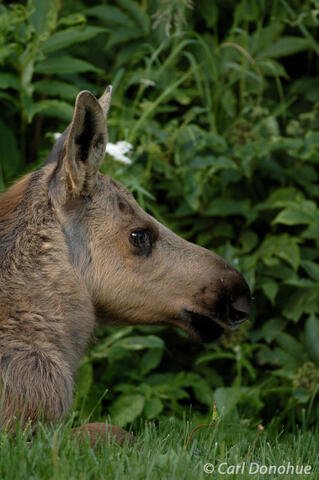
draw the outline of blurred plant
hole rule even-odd
[[[160,0],[161,7],[153,14],[154,24],[153,22],[152,28],[155,29],[162,25],[164,26],[165,32],[168,37],[171,36],[172,27],[174,29],[176,34],[181,36],[183,26],[187,24],[187,22],[185,14],[187,9],[194,9],[193,0]]]
[[[311,362],[307,362],[303,364],[293,376],[293,387],[298,390],[303,390],[310,394],[314,393],[319,387],[319,369],[315,367],[315,365]]]
[[[9,181],[26,167],[28,158],[35,162],[41,140],[43,116],[56,117],[68,121],[72,118],[73,108],[68,102],[77,92],[75,85],[63,80],[63,76],[83,72],[99,72],[98,68],[89,62],[63,52],[67,48],[93,38],[105,30],[100,27],[84,25],[86,20],[83,15],[69,15],[59,17],[61,3],[57,0],[50,0],[46,3],[39,0],[29,0],[26,6],[19,4],[0,5],[0,101],[2,108],[2,117],[0,122],[1,174],[2,183]],[[47,98],[51,96],[55,99]]]

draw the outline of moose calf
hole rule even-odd
[[[62,419],[68,412],[72,403],[74,376],[81,357],[88,345],[98,321],[113,325],[168,324],[180,327],[196,340],[209,342],[217,338],[225,327],[233,327],[244,321],[249,313],[250,291],[242,275],[216,254],[182,239],[142,210],[124,186],[99,172],[99,167],[104,158],[107,140],[106,119],[112,93],[109,86],[99,101],[88,90],[78,93],[72,122],[56,143],[42,168],[26,176],[0,197],[0,426],[15,430],[15,418],[20,419],[22,427],[29,421],[34,424],[39,418],[49,423]]]

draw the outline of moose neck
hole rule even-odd
[[[73,372],[93,333],[95,321],[94,309],[88,292],[81,276],[70,260],[69,250],[63,228],[49,202],[46,189],[47,180],[53,169],[52,164],[25,178],[14,187],[14,192],[9,192],[1,198],[2,211],[0,218],[0,236],[1,242],[0,261],[2,265],[0,276],[0,297],[2,308],[0,312],[0,324],[10,318],[23,323],[28,332],[29,343],[40,349],[47,348],[53,345],[68,363]],[[10,194],[15,200],[15,204],[10,203]]]

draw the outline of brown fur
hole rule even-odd
[[[22,178],[18,183],[14,185],[10,188],[1,196],[0,211],[0,222],[3,222],[9,218],[17,207],[21,202],[23,198],[25,190],[30,179],[30,174]]]
[[[89,343],[97,321],[109,324],[172,324],[184,329],[196,340],[210,341],[221,334],[222,327],[247,317],[249,310],[249,290],[243,278],[236,270],[215,254],[183,240],[142,210],[125,187],[97,171],[103,159],[107,137],[104,117],[109,106],[110,88],[99,102],[88,91],[78,94],[72,123],[54,147],[45,165],[39,170],[28,175],[0,198],[0,425],[13,429],[16,416],[24,426],[29,419],[33,424],[39,419],[50,422],[59,420],[67,414],[72,402],[74,376],[80,359]],[[132,233],[143,230],[153,245],[138,247],[132,242]]]

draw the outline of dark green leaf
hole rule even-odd
[[[224,198],[216,198],[210,202],[210,203],[204,211],[205,215],[210,216],[220,216],[224,217],[232,215],[239,215],[244,216],[247,220],[252,221],[256,218],[256,214],[250,204],[249,200],[239,201],[234,200],[236,199]]]
[[[159,365],[162,359],[163,353],[163,348],[151,348],[146,352],[145,352],[141,360],[141,373],[144,375],[148,373]]]
[[[21,85],[18,79],[18,77],[12,74],[6,73],[0,73],[0,89],[6,89],[10,88],[14,89],[19,90],[21,89]]]
[[[157,398],[152,398],[150,399],[145,401],[144,411],[145,413],[146,418],[149,420],[156,418],[162,411],[164,407],[164,406],[161,400]]]
[[[81,29],[79,28],[71,28],[58,32],[54,34],[46,41],[41,45],[42,52],[46,55],[53,52],[66,48],[72,45],[87,41],[93,38],[98,34],[106,31],[104,28],[92,26],[88,26]]]
[[[90,72],[88,71],[96,72],[100,72],[101,70],[92,64],[84,60],[79,59],[65,55],[61,55],[63,56],[50,57],[36,64],[35,71],[36,73],[53,74],[63,75],[69,73]]]
[[[266,238],[260,247],[258,251],[258,255],[261,260],[268,266],[274,266],[278,264],[277,258],[283,259],[288,263],[296,270],[298,269],[300,261],[300,253],[298,245],[299,239],[291,236],[287,234],[282,234],[280,235],[271,235]]]
[[[319,365],[319,322],[318,318],[314,315],[310,315],[307,320],[306,322],[305,331],[307,339],[307,342],[310,350],[310,354],[314,361]]]
[[[73,116],[74,107],[64,102],[56,100],[43,100],[35,103],[31,103],[27,106],[26,110],[28,117],[29,122],[31,122],[33,117],[37,114],[41,113],[45,115],[56,117],[67,121],[71,121]]]
[[[259,282],[261,286],[262,289],[269,300],[271,301],[272,305],[274,305],[276,296],[279,290],[279,287],[278,282],[270,278],[264,277],[266,278],[262,278]]]
[[[123,348],[131,350],[141,350],[147,348],[153,348],[164,349],[164,343],[162,339],[154,335],[148,335],[146,336],[137,336],[127,337],[119,341],[117,345]]]
[[[259,54],[259,58],[266,58],[264,57],[277,58],[292,55],[304,50],[310,50],[311,46],[308,40],[304,38],[291,36],[283,36],[273,43]]]
[[[93,381],[93,365],[87,361],[83,362],[85,363],[82,363],[77,372],[76,381],[76,395],[78,399],[82,399],[86,397],[89,392],[90,389]]]
[[[118,426],[123,427],[129,423],[133,422],[143,411],[145,401],[144,396],[140,395],[127,395],[123,394],[111,405],[110,409],[112,421],[113,424]]]
[[[89,16],[96,16],[100,18],[104,21],[106,25],[110,25],[114,24],[133,27],[134,23],[130,17],[125,13],[119,9],[115,7],[108,5],[99,5],[87,9],[83,12]]]
[[[277,335],[284,330],[285,326],[286,328],[287,321],[281,318],[271,318],[273,319],[267,321],[262,327],[262,331],[265,338],[268,343],[271,342],[276,339]]]
[[[315,220],[315,222],[319,222],[319,211],[316,207],[315,203],[310,201],[304,201],[300,203],[285,209],[278,214],[274,220],[274,223],[279,223],[288,225],[312,224]]]
[[[208,407],[212,407],[213,403],[213,400],[214,396],[213,391],[207,382],[207,381],[202,378],[198,378],[193,384],[193,388],[196,399],[201,403],[208,406]]]
[[[122,43],[131,41],[142,36],[142,33],[139,27],[121,27],[117,28],[114,32],[112,32],[109,38],[108,44],[108,48],[109,48],[113,47]]]
[[[22,162],[21,156],[19,150],[17,143],[16,138],[13,132],[5,122],[0,118],[0,160],[4,176],[7,181],[11,180],[21,172]]]
[[[312,261],[308,260],[302,260],[301,263],[302,268],[306,271],[311,278],[316,281],[319,282],[319,265],[316,263]]]
[[[134,18],[135,22],[140,28],[145,35],[148,32],[150,24],[150,20],[149,15],[146,14],[141,6],[141,4],[135,1],[131,0],[118,0],[118,4],[124,9],[128,12],[129,12],[132,18]]]
[[[32,7],[33,12],[30,19],[38,35],[48,35],[49,33],[55,26],[57,14],[59,10],[59,0],[45,0],[47,1],[39,0],[31,0],[30,3]]]
[[[38,93],[56,97],[60,97],[69,100],[70,98],[73,102],[79,90],[77,87],[68,83],[52,79],[48,80],[44,79],[34,83],[34,90]]]
[[[241,389],[234,387],[220,387],[215,391],[214,396],[217,406],[218,411],[221,417],[223,418],[231,416],[236,415],[235,408],[239,401],[241,396]]]

